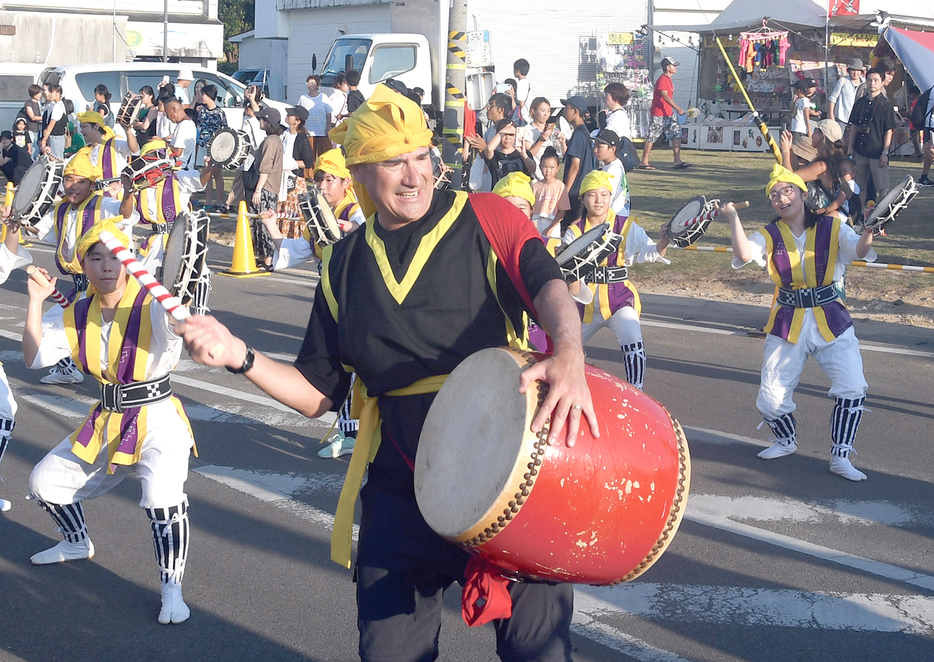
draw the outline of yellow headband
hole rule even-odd
[[[92,182],[97,181],[101,176],[101,171],[93,166],[89,157],[91,147],[85,147],[80,150],[69,160],[64,169],[63,174],[63,178],[72,175],[87,179]]]
[[[351,177],[350,171],[346,168],[345,159],[340,149],[331,149],[321,154],[315,161],[313,170],[315,175],[319,172],[324,172],[340,178],[347,179]]]
[[[336,143],[343,145],[346,156],[346,166],[379,162],[431,145],[432,133],[426,124],[423,111],[417,104],[385,85],[379,83],[367,102],[363,104],[348,118],[329,132],[329,137]]]
[[[87,111],[78,114],[77,118],[80,123],[93,124],[99,125],[104,132],[103,139],[108,139],[114,137],[115,133],[111,128],[107,126],[102,116],[98,112],[92,111]]]
[[[581,181],[579,193],[581,197],[587,192],[599,188],[605,188],[611,192],[613,189],[613,178],[610,173],[599,170],[592,170]]]
[[[802,191],[807,192],[807,186],[803,179],[792,171],[776,163],[773,167],[768,184],[766,188],[766,192],[767,196],[771,193],[774,186],[780,182],[786,182],[799,187]]]
[[[145,155],[161,149],[167,149],[167,143],[163,140],[158,138],[154,138],[144,144],[141,150],[141,155]]]
[[[530,184],[530,180],[529,176],[521,172],[512,172],[503,177],[497,182],[492,191],[493,193],[502,197],[517,197],[525,200],[534,206],[535,202],[535,197]]]
[[[100,235],[102,231],[106,230],[110,232],[122,243],[125,248],[129,248],[129,237],[121,230],[116,225],[112,219],[105,219],[94,224],[86,233],[82,235],[77,244],[75,250],[79,260],[83,260],[88,251],[95,245],[100,242]]]

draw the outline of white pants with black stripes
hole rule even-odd
[[[614,333],[623,353],[627,379],[630,384],[641,390],[644,384],[646,358],[638,313],[630,306],[625,306],[614,313],[607,319],[603,319],[599,306],[599,294],[594,300],[594,313],[592,323],[582,323],[582,342],[586,343],[602,328],[607,327]]]

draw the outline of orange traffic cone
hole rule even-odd
[[[247,216],[247,207],[245,201],[241,201],[239,206],[237,220],[235,241],[231,269],[219,273],[223,275],[240,278],[270,275],[268,271],[258,268],[256,264],[250,226],[250,221]]]

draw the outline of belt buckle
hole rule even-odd
[[[101,398],[103,407],[108,410],[118,413],[123,413],[123,393],[120,384],[103,383],[101,387]]]
[[[800,307],[808,308],[812,308],[816,306],[814,291],[813,287],[807,289],[799,290],[798,293]]]

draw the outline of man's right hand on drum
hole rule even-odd
[[[576,442],[582,417],[586,418],[592,434],[596,439],[601,435],[584,371],[584,354],[582,345],[580,318],[574,303],[563,280],[551,280],[543,287],[534,301],[542,327],[551,338],[554,346],[554,354],[526,370],[521,374],[519,391],[524,394],[535,381],[542,381],[549,385],[548,393],[531,426],[533,432],[539,432],[550,419],[548,443],[553,444],[561,441],[560,435],[566,428],[565,443],[571,448]]]

